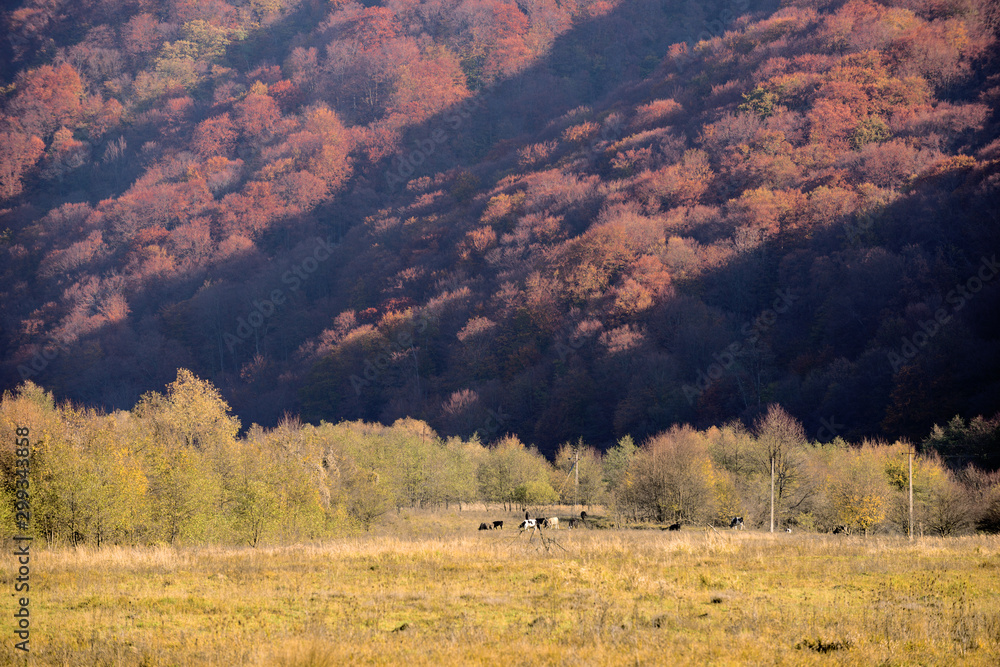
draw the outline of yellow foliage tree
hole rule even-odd
[[[476,475],[480,491],[480,497],[487,502],[503,503],[505,507],[517,505],[523,510],[532,505],[553,503],[558,499],[558,495],[552,487],[549,480],[549,463],[533,448],[528,448],[515,436],[510,435],[503,438],[490,449],[485,461],[478,468]]]
[[[158,441],[166,446],[191,448],[207,452],[231,449],[240,428],[240,420],[229,414],[230,408],[217,389],[209,382],[201,380],[188,370],[180,368],[176,380],[168,386],[165,395],[150,393],[144,395],[135,409],[138,417],[149,420]]]
[[[831,488],[829,494],[836,510],[839,521],[845,525],[860,530],[866,535],[884,521],[889,507],[889,483],[884,473],[886,450],[867,443],[860,448],[850,448],[843,450],[838,474],[831,481]]]

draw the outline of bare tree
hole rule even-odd
[[[626,493],[627,499],[636,509],[639,516],[661,522],[706,521],[715,515],[714,473],[705,436],[688,426],[676,427],[656,436],[645,444],[630,464],[628,475],[630,481]]]
[[[783,509],[787,509],[788,501],[791,493],[800,480],[800,468],[804,459],[805,433],[802,425],[777,404],[770,404],[764,416],[757,420],[754,427],[756,442],[750,453],[752,464],[771,484],[771,531],[773,532],[776,513],[780,515]],[[797,502],[801,503],[804,497]]]

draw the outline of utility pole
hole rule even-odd
[[[908,449],[909,489],[909,513],[908,536],[911,542],[913,539],[913,457],[912,444]]]
[[[774,533],[774,457],[772,454],[771,461],[771,478],[770,501],[770,532]]]
[[[575,484],[574,507],[574,512],[576,507],[579,503],[579,442],[576,447],[574,468],[575,474]]]

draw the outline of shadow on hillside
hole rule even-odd
[[[581,105],[598,107],[605,111],[649,97],[651,92],[669,97],[671,90],[656,90],[657,81],[646,79],[661,63],[670,45],[722,34],[726,21],[746,12],[772,10],[778,3],[735,0],[683,4],[661,0],[627,1],[612,12],[582,22],[556,40],[546,57],[521,73],[475,95],[469,100],[406,130],[404,156],[433,141],[436,148],[400,183],[390,178],[398,169],[398,157],[360,168],[342,196],[297,219],[279,225],[280,231],[269,239],[273,258],[251,251],[200,274],[158,282],[136,300],[141,306],[128,318],[131,334],[112,324],[86,337],[48,364],[37,380],[45,386],[62,385],[61,396],[110,408],[129,408],[144,391],[163,389],[177,365],[189,366],[221,387],[245,423],[274,424],[289,407],[287,390],[283,400],[273,400],[276,372],[246,382],[239,373],[255,355],[262,354],[272,366],[287,364],[295,348],[327,328],[333,315],[358,303],[357,294],[332,293],[329,286],[342,282],[350,259],[346,251],[321,269],[303,292],[306,296],[294,325],[282,327],[280,343],[254,341],[233,354],[226,349],[224,337],[271,286],[283,286],[282,277],[314,235],[347,235],[350,248],[352,226],[395,201],[408,201],[404,180],[467,168],[482,178],[494,178],[502,169],[516,166],[517,148],[557,135],[569,121],[559,119]],[[293,35],[303,16],[295,15],[273,28],[279,35]],[[275,50],[251,51],[246,56],[270,60]],[[251,388],[259,388],[265,399],[248,403]],[[109,363],[110,350],[123,353],[120,363]],[[9,366],[7,385],[21,380]],[[138,356],[124,364],[131,349]]]

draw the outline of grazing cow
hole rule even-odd
[[[681,529],[681,525],[679,522],[671,525],[667,528],[667,530],[672,531],[678,531]]]
[[[491,529],[489,525],[487,523],[483,522],[484,523],[481,523],[478,530],[482,531],[483,530],[489,530]]]
[[[587,518],[588,515],[587,514],[585,511],[581,511],[580,516],[581,520],[585,522]]]
[[[531,519],[526,519],[519,524],[519,528],[522,532],[527,529],[533,529],[537,528],[537,520]]]
[[[557,517],[552,517],[547,520],[548,526],[554,528],[552,529],[557,529],[559,524],[559,518]]]
[[[502,531],[504,522],[501,520],[497,520],[499,521],[493,521],[493,528],[496,529],[501,529]]]
[[[848,532],[847,527],[843,525],[839,525],[833,530],[833,534],[839,534],[846,533]]]
[[[734,516],[731,521],[730,526],[731,529],[744,529],[744,518],[740,516]]]
[[[542,519],[537,519],[537,524],[539,528],[548,528],[549,526],[549,520],[545,518],[540,518]]]

